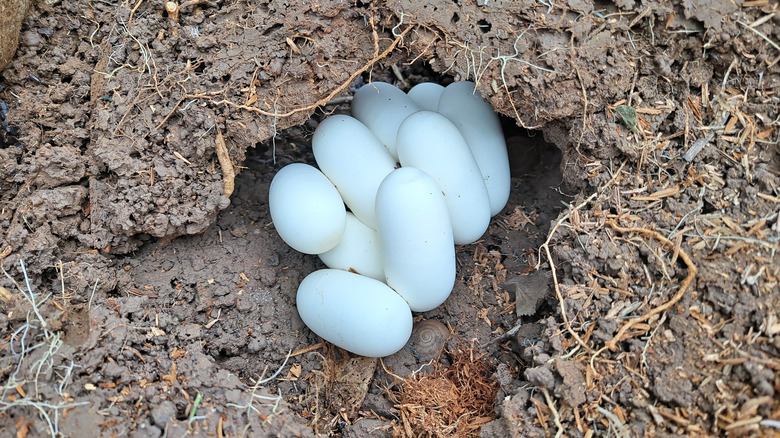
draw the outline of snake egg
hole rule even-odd
[[[376,229],[375,208],[375,199],[377,190],[384,177],[395,169],[396,161],[370,130],[355,118],[344,115],[335,115],[325,119],[317,128],[312,139],[312,147],[317,164],[323,173],[333,182],[346,204],[358,219],[370,227]]]
[[[439,100],[438,112],[444,115],[456,125],[469,145],[483,177],[490,199],[492,217],[499,213],[507,203],[511,187],[511,176],[506,143],[504,138],[499,119],[491,106],[481,98],[473,82],[456,82],[447,86],[442,93]]]
[[[269,207],[273,223],[281,238],[290,246],[297,251],[308,254],[319,254],[330,250],[336,246],[341,239],[346,226],[346,209],[338,192],[331,182],[318,170],[312,166],[300,163],[293,163],[282,168],[274,177],[271,183],[269,193]]]
[[[432,178],[421,170],[409,167],[402,167],[389,174],[379,187],[376,203],[378,225],[377,233],[387,284],[405,299],[414,312],[424,312],[435,308],[446,300],[454,285],[456,269],[454,244],[450,220],[443,194]]]
[[[420,169],[431,176],[443,193],[451,221],[455,244],[469,244],[479,239],[487,229],[491,218],[490,199],[479,168],[466,141],[456,126],[443,115],[432,111],[420,111],[411,115],[400,125],[397,136],[398,154],[401,165]]]
[[[351,212],[347,212],[347,218],[346,227],[341,240],[332,250],[319,254],[320,259],[330,268],[352,271],[357,273],[384,282],[384,275],[376,231],[360,221]]]
[[[441,94],[445,87],[439,84],[431,82],[424,82],[416,85],[409,90],[407,94],[412,100],[424,110],[433,111],[437,111],[439,101]]]
[[[327,341],[353,353],[369,357],[383,357],[393,354],[405,346],[412,332],[413,321],[409,306],[397,293],[381,282],[367,277],[341,270],[323,269],[309,274],[299,285],[296,300],[299,314],[304,323],[315,333]]]
[[[352,103],[352,115],[368,127],[385,146],[392,156],[397,160],[396,145],[396,136],[399,126],[407,116],[421,109],[408,95],[393,85],[382,82],[373,82],[363,86],[355,93]]]

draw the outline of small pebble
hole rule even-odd
[[[163,401],[151,410],[151,416],[153,421],[155,425],[162,427],[174,418],[176,414],[177,409],[174,403],[170,401]]]

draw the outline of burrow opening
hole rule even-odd
[[[574,196],[564,183],[561,168],[562,153],[556,146],[545,141],[543,131],[528,130],[518,126],[513,118],[500,116],[507,144],[512,176],[512,188],[509,202],[502,212],[494,217],[484,239],[475,244],[458,248],[458,277],[453,295],[459,295],[458,304],[415,315],[419,319],[437,319],[455,327],[462,338],[489,341],[496,327],[509,330],[517,319],[515,312],[507,310],[517,298],[515,290],[498,285],[499,290],[476,293],[472,290],[482,272],[475,268],[475,255],[485,252],[512,277],[524,276],[533,270],[538,260],[538,248],[545,240],[551,224]],[[303,124],[278,132],[274,138],[258,144],[247,151],[246,168],[238,177],[234,204],[238,206],[245,200],[252,203],[253,212],[248,213],[257,221],[262,221],[268,237],[275,239],[274,262],[277,267],[295,269],[298,282],[309,273],[327,267],[315,256],[298,254],[281,241],[271,224],[267,201],[268,187],[274,174],[285,165],[299,161],[317,167],[311,149],[311,138],[318,124],[326,117],[333,114],[350,114],[350,103],[340,99],[338,105],[325,105]],[[542,333],[543,321],[555,312],[554,296],[550,293],[538,303],[535,313],[521,315],[526,328],[518,336],[517,346],[512,349],[491,352],[492,364],[505,363],[516,369],[527,365],[518,362],[523,343],[532,342]],[[392,83],[405,91],[420,82],[436,82],[443,85],[453,82],[454,78],[436,74],[416,64],[398,78],[391,70],[364,75],[358,82],[381,81]],[[232,357],[230,351],[223,348],[215,353],[220,363],[240,375],[262,371],[254,358],[247,357],[245,350]],[[392,380],[379,369],[370,389],[368,408],[391,415],[390,403],[381,388]],[[466,316],[456,314],[452,307],[469,305],[477,312],[489,307],[503,306],[505,314],[485,317],[493,323],[486,333],[484,327],[473,329],[474,323]],[[305,397],[312,382],[293,379],[277,381],[277,388],[289,398]],[[425,361],[402,349],[402,359],[385,361],[394,365],[395,373],[420,367]],[[285,302],[292,314],[282,314],[298,320],[294,300],[295,281],[290,279],[290,285],[271,284],[268,290],[288,292]],[[293,326],[299,330],[298,339],[308,343],[295,343],[294,350],[317,344],[321,340],[297,321]],[[315,353],[307,353],[296,359],[305,373],[310,368],[318,369],[322,358]],[[269,325],[260,314],[259,326]],[[302,404],[298,412],[307,411]]]

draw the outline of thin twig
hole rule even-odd
[[[560,415],[555,406],[549,394],[547,389],[543,387],[539,388],[543,395],[549,407],[553,414],[555,424],[557,428],[557,432],[556,433],[555,438],[559,438],[563,435],[564,429],[560,421]]]
[[[618,417],[614,414],[598,406],[598,411],[604,415],[608,419],[610,424],[613,426],[617,433],[617,436],[621,438],[629,438],[630,435],[625,427]]]
[[[131,11],[129,18],[127,23],[129,24],[133,19],[135,13],[140,6],[142,4],[143,0],[138,0],[137,2]]]
[[[687,277],[682,282],[679,290],[670,300],[663,304],[654,308],[642,316],[627,321],[613,338],[604,345],[614,352],[617,348],[617,343],[622,341],[627,331],[636,324],[647,321],[655,315],[663,312],[670,308],[680,300],[688,289],[696,275],[697,269],[690,257],[685,251],[679,250],[679,256],[689,269]],[[643,228],[627,228],[619,226],[613,221],[609,221],[607,224],[617,231],[623,233],[638,233],[656,239],[673,251],[675,250],[676,244],[655,231]]]
[[[397,37],[393,41],[388,48],[377,56],[368,61],[368,63],[356,71],[343,83],[325,97],[311,104],[282,113],[265,111],[255,107],[237,104],[226,99],[215,102],[216,105],[228,105],[235,108],[244,110],[270,117],[286,118],[298,113],[314,109],[325,104],[330,101],[345,89],[360,75],[382,59],[386,57],[396,48],[403,38],[414,26],[410,25]]]
[[[779,45],[773,41],[766,35],[753,27],[752,26],[742,22],[743,21],[736,21],[741,25],[755,33],[779,51],[780,51],[780,45]]]
[[[481,345],[480,348],[484,348],[485,347],[501,341],[516,334],[520,329],[523,325],[522,321],[518,317],[518,322],[513,328],[506,332],[493,339],[488,342]]]
[[[569,219],[574,211],[578,210],[586,205],[594,199],[598,193],[594,193],[578,205],[572,208],[562,217],[557,221],[549,233],[547,239],[544,244],[540,247],[540,252],[543,248],[550,264],[556,296],[559,302],[561,314],[564,321],[564,324],[567,330],[583,348],[592,353],[593,351],[579,336],[572,328],[566,310],[565,303],[560,288],[557,276],[557,272],[549,247],[551,241],[556,232],[563,222]],[[541,265],[541,253],[537,263],[536,270],[540,269]]]

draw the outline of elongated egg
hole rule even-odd
[[[397,160],[396,145],[396,136],[399,125],[409,115],[421,109],[408,95],[393,85],[382,82],[372,82],[361,87],[354,95],[351,109],[352,115],[368,127],[384,145],[393,157]]]
[[[456,82],[447,86],[442,93],[439,100],[438,111],[451,120],[458,128],[469,145],[483,177],[489,195],[491,207],[491,215],[496,215],[503,209],[508,200],[511,187],[511,180],[510,169],[506,144],[498,117],[491,106],[482,99],[473,82]]]
[[[381,281],[385,281],[376,231],[360,221],[351,212],[347,212],[346,227],[342,239],[333,249],[319,255],[320,259],[330,268],[352,271],[365,276]]]
[[[431,111],[437,111],[440,97],[445,87],[439,84],[431,82],[424,82],[416,85],[409,90],[407,94],[421,109]]]
[[[485,183],[469,146],[457,127],[442,114],[431,111],[420,111],[411,115],[400,125],[397,137],[398,152],[400,163],[405,166],[418,168],[431,176],[443,193],[448,209],[455,244],[469,244],[479,239],[487,229],[491,216],[490,201]]]
[[[387,284],[405,299],[413,311],[420,312],[431,310],[443,303],[449,295],[454,285],[456,269],[454,243],[449,215],[444,196],[434,180],[420,169],[403,167],[389,174],[379,187],[376,203],[378,227],[377,232]]]
[[[299,285],[296,301],[299,314],[304,323],[315,333],[324,339],[350,352],[369,357],[382,357],[390,355],[404,347],[411,335],[413,323],[410,308],[404,300],[384,283],[367,277],[341,270],[323,269],[309,274]]]
[[[318,165],[322,172],[333,182],[346,204],[359,220],[372,228],[376,229],[375,208],[376,192],[381,182],[395,167],[396,161],[372,132],[357,119],[344,115],[335,115],[325,119],[317,128],[312,139],[313,152]]]
[[[330,250],[336,246],[342,238],[346,225],[346,209],[338,192],[331,182],[318,170],[312,166],[300,163],[293,163],[284,167],[273,178],[269,192],[269,208],[274,225],[281,238],[295,250],[308,254],[319,254]]]

